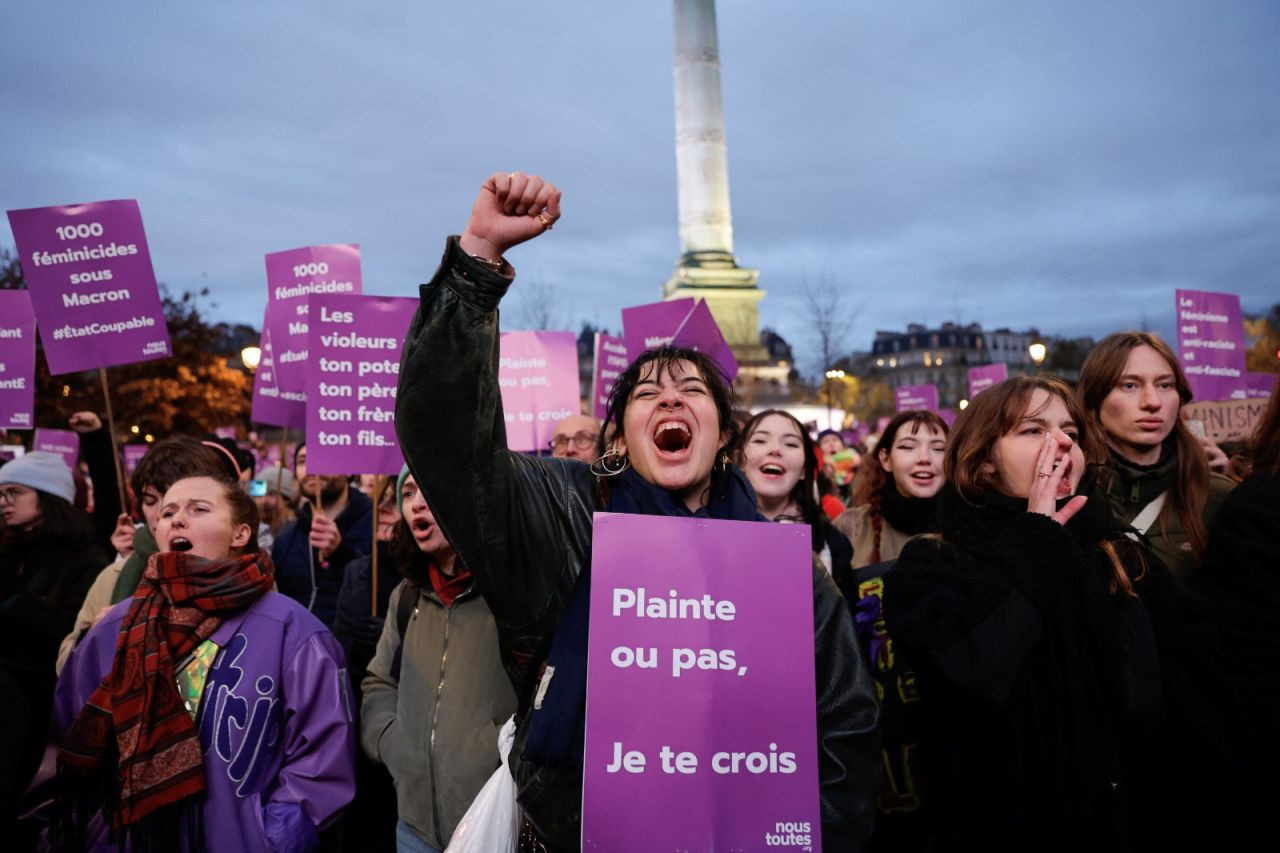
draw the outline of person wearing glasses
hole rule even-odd
[[[594,418],[584,415],[573,415],[557,423],[553,437],[549,444],[553,458],[579,459],[589,464],[594,460],[599,433],[599,424]]]

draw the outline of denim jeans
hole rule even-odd
[[[439,849],[431,845],[419,836],[402,820],[398,820],[396,828],[396,841],[398,853],[443,853]]]

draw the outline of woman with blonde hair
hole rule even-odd
[[[1183,582],[1188,580],[1204,554],[1208,530],[1220,505],[1235,484],[1227,476],[1211,473],[1204,447],[1179,412],[1192,398],[1191,387],[1172,350],[1161,338],[1146,332],[1129,331],[1110,334],[1096,345],[1082,367],[1076,393],[1091,428],[1106,444],[1090,461],[1103,464],[1100,483],[1113,514],[1145,537],[1155,555]]]

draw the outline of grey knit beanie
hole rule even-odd
[[[259,477],[266,483],[268,495],[277,491],[277,479],[279,482],[278,491],[287,501],[292,502],[297,498],[297,485],[293,473],[284,467],[272,465]]]
[[[33,451],[4,464],[0,469],[0,484],[15,484],[42,491],[63,499],[69,503],[73,503],[75,496],[75,486],[71,472],[63,458],[57,454],[45,451]]]

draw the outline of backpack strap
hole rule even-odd
[[[398,682],[400,678],[405,635],[409,622],[416,611],[420,594],[420,587],[416,584],[406,581],[403,586],[397,605],[396,618],[400,641],[394,656],[390,674]]]
[[[1144,507],[1130,522],[1130,526],[1138,535],[1131,533],[1125,534],[1135,541],[1139,541],[1139,537],[1145,535],[1147,531],[1157,519],[1166,501],[1167,491],[1161,493]]]

